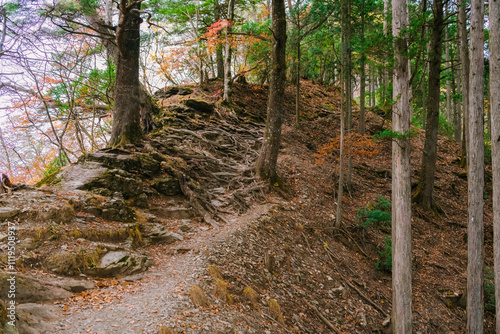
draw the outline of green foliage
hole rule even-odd
[[[66,155],[62,154],[60,160],[59,157],[57,157],[50,163],[48,165],[43,175],[45,177],[52,174],[53,173],[58,170],[62,167],[66,165],[68,162]]]
[[[91,15],[95,14],[96,11],[100,4],[100,1],[98,0],[79,0],[79,4],[80,4],[82,8],[82,12],[86,15]]]
[[[390,237],[386,237],[385,239],[385,243],[386,243],[385,247],[386,248],[381,251],[379,251],[380,259],[375,265],[376,269],[382,271],[384,271],[390,273],[392,272],[392,241]]]
[[[446,117],[440,114],[439,117],[439,126],[438,130],[439,134],[449,137],[452,137],[454,134],[454,129],[452,124],[448,123]]]
[[[418,133],[415,129],[411,129],[403,133],[395,131],[393,131],[389,129],[386,129],[383,131],[373,135],[374,140],[375,139],[403,139],[415,137]]]
[[[379,225],[382,223],[390,223],[392,219],[392,216],[390,212],[391,208],[391,202],[383,196],[379,195],[377,200],[371,202],[367,207],[359,208],[357,212],[358,216],[357,219],[361,226],[365,228],[371,225]]]
[[[485,267],[484,274],[484,295],[485,311],[489,311],[494,312],[495,310],[495,293],[494,274],[490,267]]]

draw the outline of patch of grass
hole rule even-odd
[[[272,315],[274,319],[278,322],[283,325],[285,324],[283,315],[281,311],[280,305],[278,303],[275,299],[271,298],[270,300],[269,298],[269,307]]]
[[[203,290],[200,286],[195,284],[190,288],[189,297],[193,304],[198,305],[204,307],[208,307],[209,303],[207,298]]]

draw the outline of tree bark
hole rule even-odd
[[[387,99],[389,83],[390,72],[389,67],[387,60],[383,60],[383,66],[384,66],[382,75],[383,83],[382,81],[383,89],[383,90],[380,103],[384,105]],[[383,16],[384,17],[383,22],[383,32],[384,36],[388,36],[389,34],[388,15],[389,17],[389,0],[384,0],[383,3],[384,7],[383,8],[384,13]]]
[[[433,198],[433,193],[437,155],[437,142],[439,121],[440,83],[443,28],[443,4],[442,0],[435,0],[433,3],[433,25],[430,42],[429,67],[429,90],[427,104],[427,118],[424,148],[422,158],[422,165],[419,177],[418,185],[414,196],[414,200],[428,210],[433,210],[438,208]]]
[[[467,168],[468,129],[469,121],[469,80],[470,62],[468,48],[467,28],[466,5],[466,0],[459,0],[458,5],[458,19],[459,23],[460,45],[461,71],[462,78],[461,81],[462,85],[461,89],[462,93],[463,126],[462,128],[463,132],[462,145],[461,168]]]
[[[224,102],[229,103],[231,98],[232,90],[231,60],[231,48],[230,37],[232,30],[232,26],[234,18],[234,6],[235,0],[229,0],[228,7],[228,14],[227,18],[228,22],[226,29],[225,53],[224,64],[224,91],[223,98]]]
[[[365,133],[365,95],[366,73],[365,66],[366,58],[365,51],[362,52],[360,59],[360,112],[359,129],[359,133],[363,136]],[[364,10],[365,12],[365,0],[362,0],[361,7],[361,42],[364,43],[364,35],[365,15]]]
[[[447,76],[446,83],[446,117],[449,125],[453,124],[452,123],[452,108],[451,87],[451,83],[449,77],[450,76]],[[451,71],[450,66],[450,53],[449,32],[448,26],[446,26],[445,29],[445,67],[450,71]]]
[[[111,25],[110,21],[112,16],[112,6],[110,10],[110,5],[112,5],[112,1],[106,1],[106,15],[104,19],[96,13],[85,17],[90,27],[98,33],[101,39],[103,45],[114,64],[118,64],[119,50],[116,41],[115,33],[110,29]],[[153,115],[157,114],[161,111],[156,102],[143,85],[140,83],[139,90],[139,94],[140,112],[142,124],[142,129],[145,134],[156,128],[153,121]]]
[[[286,79],[286,42],[287,38],[286,29],[286,17],[284,0],[272,0],[272,29],[273,33],[271,59],[271,68],[266,125],[262,150],[256,164],[256,169],[261,178],[269,181],[274,184],[279,179],[277,175],[276,168],[281,136],[281,130],[284,112],[284,94]]]
[[[471,0],[471,23],[470,54],[471,65],[469,83],[469,120],[468,167],[468,250],[467,281],[467,333],[483,333],[484,321],[483,281],[484,243],[484,228],[483,223],[484,195],[484,27],[484,0]]]
[[[412,309],[411,262],[411,177],[410,154],[410,138],[404,135],[402,139],[394,138],[392,146],[393,153],[392,160],[392,169],[393,173],[392,184],[392,263],[393,280],[392,287],[393,291],[392,306],[393,333],[412,333]],[[406,38],[403,34],[409,25],[409,16],[406,0],[393,0],[393,10],[392,14],[395,57],[395,65],[393,81],[393,98],[394,102],[393,109],[393,131],[404,134],[410,130],[409,82],[410,78],[408,63],[408,43]]]
[[[217,78],[223,80],[224,78],[224,63],[223,48],[223,44],[221,43],[220,42],[216,49],[216,54],[217,74]],[[220,20],[221,18],[221,9],[218,1],[216,1],[215,4],[216,8],[215,13],[216,11],[216,20]],[[220,36],[220,31],[219,34]]]
[[[491,93],[500,91],[500,0],[489,0],[490,43],[490,98],[491,99],[490,110],[492,121],[491,135],[492,155],[493,196],[493,222],[494,244],[494,263],[495,285],[496,321],[496,332],[500,334],[500,97],[496,94]]]
[[[134,3],[130,6],[128,0],[121,0],[119,6],[120,16],[116,34],[116,41],[118,49],[117,66],[117,70],[115,82],[115,100],[112,131],[110,142],[111,147],[120,146],[127,144],[135,144],[141,141],[143,136],[140,119],[139,89],[140,87],[139,76],[140,34],[140,24],[142,20],[139,15],[140,3]]]

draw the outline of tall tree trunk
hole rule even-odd
[[[468,166],[468,227],[467,231],[468,251],[467,280],[467,333],[483,333],[484,321],[483,278],[484,248],[484,228],[483,223],[484,197],[484,0],[471,0],[471,20],[470,57],[471,63],[469,83],[469,119]]]
[[[381,99],[380,103],[381,103],[382,106],[387,100],[389,81],[390,72],[388,63],[385,59],[383,62],[383,70],[382,75],[383,81],[382,83],[383,87]],[[389,0],[384,0],[383,5],[384,3],[384,7],[383,9],[384,13],[383,18],[384,16],[383,23],[383,32],[384,36],[388,36],[389,34],[389,26],[388,22],[389,14]]]
[[[345,127],[345,123],[348,107],[349,95],[348,88],[348,83],[350,80],[347,69],[348,65],[348,45],[347,41],[348,17],[348,1],[342,1],[341,6],[341,18],[342,22],[341,41],[341,106],[340,129],[340,150],[339,154],[338,181],[337,204],[336,221],[335,226],[339,228],[342,224],[342,206],[344,182],[344,160],[345,152],[344,147]]]
[[[299,118],[300,114],[300,74],[301,68],[300,59],[301,55],[300,38],[297,42],[297,52],[298,56],[297,63],[297,68],[296,89],[296,98],[295,127],[298,129],[300,126],[300,122]]]
[[[232,26],[234,18],[234,6],[235,0],[229,0],[228,7],[228,13],[227,18],[229,22],[226,28],[225,54],[224,63],[224,90],[223,99],[226,103],[230,102],[232,91],[232,85],[231,62],[231,50],[230,35],[232,31]]]
[[[224,63],[223,48],[223,44],[219,43],[216,49],[216,54],[217,74],[217,78],[223,80],[224,78]],[[215,2],[216,10],[215,9],[216,16],[216,20],[220,20],[222,15],[221,14],[221,7],[218,1]],[[219,35],[220,37],[220,33],[219,31]]]
[[[115,100],[112,131],[110,142],[111,147],[126,145],[124,144],[135,144],[141,141],[143,136],[140,119],[139,89],[140,91],[139,74],[140,34],[140,24],[142,20],[139,15],[140,6],[140,2],[132,5],[126,0],[121,0],[119,7],[120,13],[119,22],[116,33],[116,41],[118,49],[117,66],[117,70],[115,82]]]
[[[266,125],[262,150],[256,164],[257,171],[261,178],[272,183],[279,179],[276,172],[276,167],[280,144],[282,123],[284,111],[284,94],[286,79],[286,41],[287,37],[286,32],[286,17],[284,0],[272,0],[272,29],[273,33],[271,59],[271,68]]]
[[[375,94],[376,94],[375,87],[375,82],[374,71],[373,69],[374,65],[372,64],[369,69],[370,73],[370,82],[369,84],[371,88],[370,91],[370,107],[374,107],[376,105]]]
[[[433,26],[431,36],[429,61],[430,65],[429,72],[429,88],[427,108],[427,119],[424,148],[422,158],[422,165],[419,177],[418,185],[414,196],[414,200],[428,210],[438,209],[433,198],[433,193],[437,155],[437,142],[439,122],[440,81],[442,46],[443,24],[443,4],[442,0],[435,0],[433,4]]]
[[[362,135],[366,134],[365,133],[365,104],[366,106],[365,97],[366,72],[365,67],[365,57],[366,56],[362,55],[360,65],[361,69],[360,78],[360,112],[359,129],[359,133]]]
[[[411,253],[411,177],[410,154],[410,140],[406,135],[402,138],[393,140],[392,151],[393,149],[392,164],[393,175],[392,184],[392,264],[393,280],[392,286],[393,294],[392,311],[393,333],[412,333],[412,320]],[[392,14],[395,57],[395,66],[393,82],[393,98],[395,102],[393,106],[393,131],[403,134],[407,133],[410,129],[409,81],[410,77],[408,69],[408,43],[403,33],[409,26],[409,15],[406,0],[393,0],[393,10]]]
[[[347,108],[346,121],[347,133],[350,138],[352,129],[352,104],[353,96],[352,73],[352,53],[351,44],[352,40],[351,17],[351,0],[347,0],[347,7],[346,26],[347,30],[346,35],[347,60],[346,69],[346,98]],[[348,155],[348,163],[347,180],[346,184],[349,191],[351,190],[352,180],[352,149],[351,140],[349,140],[347,149]]]
[[[108,21],[112,19],[112,0],[106,0],[106,15],[104,18],[95,13],[86,15],[85,18],[91,28],[95,30],[99,36],[103,45],[107,52],[108,56],[115,65],[118,63],[119,51],[117,44],[110,38],[114,33],[109,27],[113,24]],[[139,90],[140,115],[142,123],[142,129],[144,133],[150,132],[155,126],[153,122],[153,115],[157,114],[161,111],[156,102],[143,85],[140,83]]]
[[[459,25],[460,45],[461,71],[462,78],[461,81],[462,85],[461,89],[462,93],[463,126],[462,150],[461,163],[461,168],[467,168],[468,129],[469,123],[469,79],[470,63],[468,47],[467,29],[466,2],[465,0],[458,0],[458,17]]]
[[[451,87],[451,83],[449,77],[450,76],[447,76],[446,83],[446,117],[448,124],[452,125],[452,108]],[[446,59],[445,65],[448,70],[448,71],[452,71],[452,69],[450,69],[450,53],[449,32],[448,26],[445,26],[445,61]],[[446,13],[448,12],[447,10]]]
[[[453,75],[451,83],[451,87],[453,98],[453,119],[454,137],[455,141],[460,144],[461,142],[461,113],[460,106],[456,98],[455,97],[457,94],[457,79],[458,75],[456,70],[453,70]],[[452,58],[452,67],[455,68],[454,63],[455,65],[455,62]]]
[[[490,98],[491,99],[490,110],[492,121],[492,139],[491,143],[492,147],[493,201],[493,222],[494,244],[494,262],[495,284],[496,322],[496,332],[500,334],[500,139],[500,97],[496,94],[491,93],[500,91],[500,0],[489,0],[490,43]]]

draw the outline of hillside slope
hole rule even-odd
[[[105,150],[87,155],[76,165],[49,176],[40,190],[22,186],[9,195],[0,195],[2,227],[15,218],[19,220],[19,269],[23,276],[45,284],[39,290],[72,285],[54,298],[28,298],[20,302],[18,318],[21,333],[384,333],[390,329],[391,297],[391,274],[384,270],[386,238],[390,236],[390,222],[386,222],[391,188],[391,142],[386,140],[372,140],[370,136],[391,125],[373,111],[367,113],[367,138],[354,141],[352,185],[343,198],[343,227],[334,229],[337,152],[334,144],[322,164],[317,160],[320,149],[340,134],[339,90],[304,81],[302,88],[301,129],[294,129],[294,87],[286,88],[286,118],[278,167],[287,188],[269,187],[255,178],[252,167],[260,148],[265,116],[267,88],[256,85],[235,84],[233,109],[219,104],[221,83],[216,80],[203,89],[193,86],[165,88],[156,94],[163,111],[157,118],[158,127],[141,147],[127,147],[122,150]],[[466,319],[462,296],[466,283],[466,244],[467,182],[458,162],[460,148],[450,139],[440,137],[436,184],[436,199],[446,213],[437,216],[413,207],[413,304],[415,333],[464,333]],[[417,183],[424,133],[419,130],[412,140],[412,182]],[[492,267],[491,199],[488,195],[485,211],[486,231],[486,266]],[[493,315],[487,312],[486,332],[493,333]],[[0,248],[2,264],[6,265],[5,248]],[[120,257],[116,262],[103,261],[111,255]],[[67,280],[63,275],[78,277],[77,282]],[[492,192],[488,183],[485,195]]]

